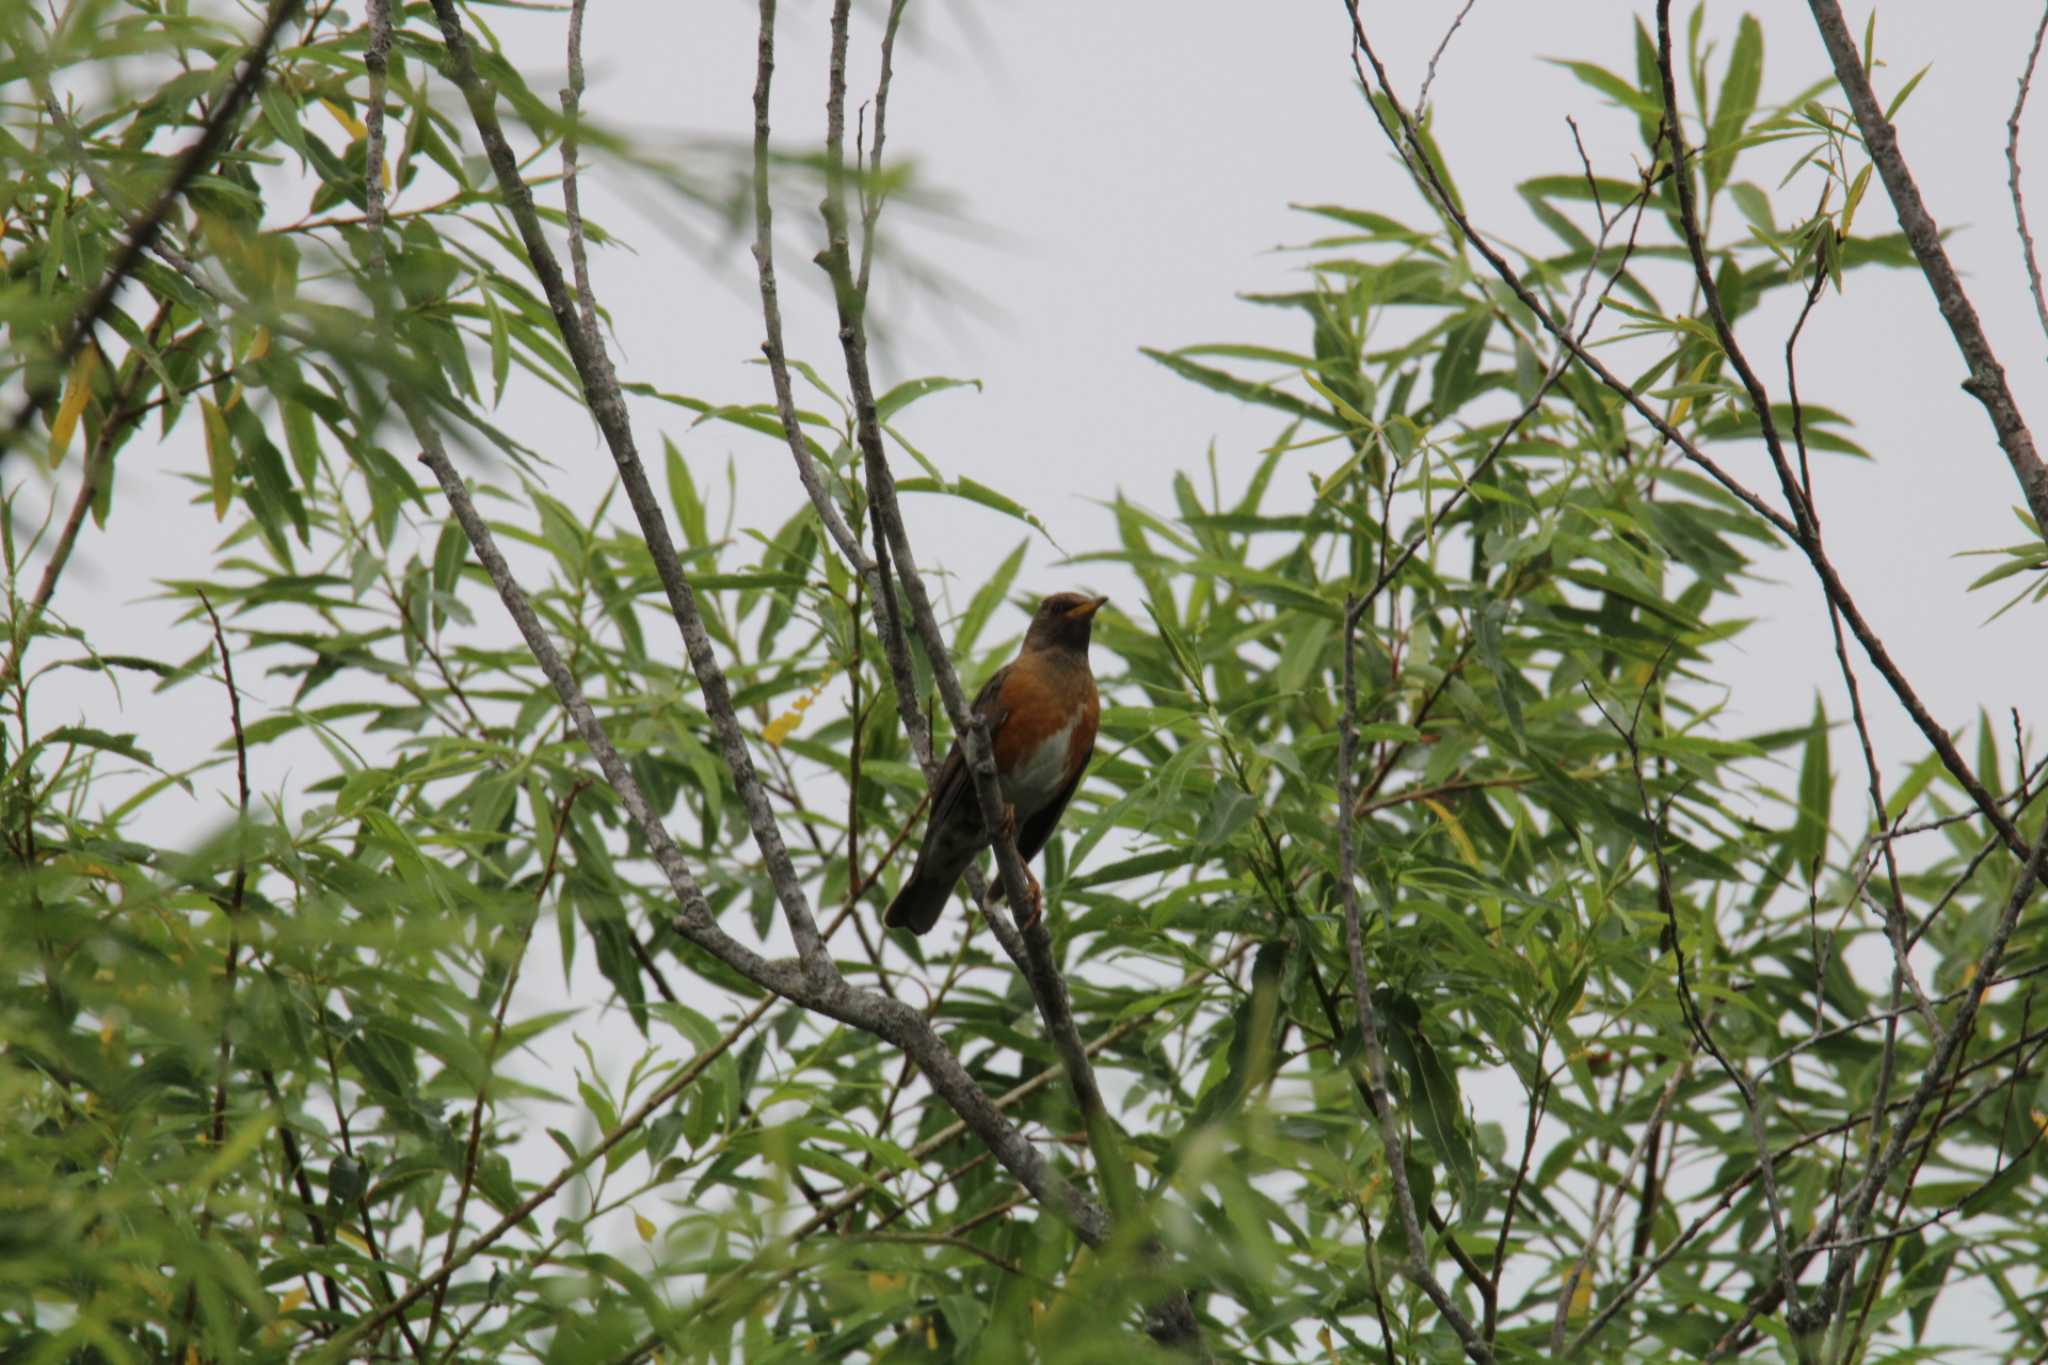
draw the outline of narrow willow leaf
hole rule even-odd
[[[92,395],[92,383],[98,367],[98,349],[88,345],[81,349],[72,365],[60,404],[51,424],[47,461],[54,470],[67,452],[81,417]]]
[[[202,398],[200,402],[202,413],[213,509],[217,521],[224,520],[233,495],[236,466],[236,456],[226,422],[220,408],[210,399]]]

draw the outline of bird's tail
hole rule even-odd
[[[934,927],[949,900],[952,887],[935,878],[924,876],[920,867],[905,881],[885,913],[885,926],[894,929],[907,929],[915,935],[923,935]]]

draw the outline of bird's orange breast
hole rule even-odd
[[[1025,815],[1034,812],[1061,792],[1090,753],[1099,725],[1099,699],[1092,675],[1086,670],[1054,666],[1039,668],[1016,667],[1005,680],[998,699],[1006,718],[993,740],[997,767],[1004,779],[1005,797]]]

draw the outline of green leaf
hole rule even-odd
[[[1462,1200],[1472,1200],[1477,1189],[1478,1161],[1467,1136],[1465,1115],[1455,1073],[1444,1064],[1423,1030],[1423,1017],[1419,1005],[1411,998],[1382,990],[1375,1003],[1387,1025],[1385,1042],[1391,1057],[1404,1069],[1410,1085],[1413,1113],[1419,1129],[1455,1176]]]
[[[63,726],[50,731],[42,737],[40,744],[45,747],[53,745],[73,745],[115,754],[136,761],[154,769],[158,767],[150,753],[139,746],[135,736],[124,734],[118,735],[94,728],[79,726]]]
[[[898,481],[898,492],[937,494],[961,499],[1003,514],[1029,525],[1057,547],[1058,543],[1038,517],[1017,501],[973,479],[962,476],[949,480],[915,477]]]
[[[1565,68],[1580,82],[1625,108],[1647,118],[1661,118],[1663,113],[1662,101],[1597,64],[1576,60],[1546,59],[1552,64]]]
[[[954,633],[952,646],[956,656],[964,658],[972,654],[982,631],[998,606],[1004,601],[1020,570],[1029,543],[1028,539],[1020,542],[974,594]]]
[[[935,393],[962,387],[971,387],[980,392],[981,381],[974,379],[958,379],[939,377],[927,377],[903,382],[895,386],[876,400],[876,420],[880,423],[887,423],[899,412],[920,399]]]
[[[1140,347],[1141,353],[1183,377],[1212,390],[1246,402],[1273,408],[1339,431],[1345,430],[1348,425],[1343,419],[1326,409],[1266,384],[1241,379],[1225,371],[1193,362],[1179,352],[1166,352]]]
[[[219,407],[210,399],[202,398],[200,402],[214,514],[217,521],[224,520],[235,491],[236,455],[226,422]]]
[[[1817,881],[1826,850],[1831,819],[1833,775],[1830,762],[1828,723],[1822,701],[1816,696],[1813,716],[1804,748],[1798,785],[1798,804],[1793,825],[1785,839],[1796,863],[1810,883]]]
[[[1737,156],[1736,146],[1754,112],[1761,84],[1763,61],[1763,38],[1760,24],[1752,15],[1744,14],[1739,22],[1737,36],[1708,127],[1706,145],[1703,152],[1707,193],[1711,196],[1725,184]]]

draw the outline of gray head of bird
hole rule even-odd
[[[1089,644],[1093,618],[1109,598],[1062,591],[1044,598],[1038,606],[1027,632],[1024,645],[1025,650],[1061,648],[1085,651]]]

